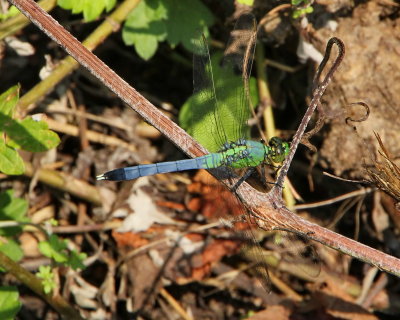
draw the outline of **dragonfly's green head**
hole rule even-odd
[[[283,162],[286,157],[289,153],[290,148],[290,144],[277,137],[272,137],[269,141],[267,157],[274,162],[277,163]]]

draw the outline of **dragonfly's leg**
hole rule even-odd
[[[276,166],[270,163],[266,162],[263,162],[261,166],[261,173],[262,181],[264,185],[264,187],[268,187],[268,184],[272,184],[276,185],[276,183],[274,182],[270,182],[265,179],[265,169],[266,165],[270,166],[278,170],[282,166]],[[284,187],[280,185],[279,185],[278,186],[282,188]]]
[[[234,192],[236,192],[237,188],[253,174],[256,169],[255,167],[250,167],[246,172],[238,181],[233,187],[232,190]]]

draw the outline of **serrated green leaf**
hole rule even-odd
[[[115,6],[116,4],[116,0],[105,0],[106,11],[108,12],[112,10]]]
[[[48,257],[53,259],[57,262],[60,263],[64,263],[68,260],[68,256],[66,252],[67,247],[66,240],[62,240],[56,236],[57,235],[52,234],[49,239],[48,241],[41,241],[38,246],[39,249],[42,254]]]
[[[47,241],[41,241],[38,246],[41,253],[46,256],[54,260],[58,263],[72,267],[74,269],[84,269],[85,267],[83,260],[88,256],[84,253],[79,253],[75,250],[69,251],[67,247],[67,240],[62,240],[53,233]]]
[[[95,1],[91,0],[87,1],[88,0],[84,1],[85,4],[83,8],[83,12],[84,20],[87,21],[92,21],[99,17],[105,8],[105,4],[103,1],[99,0]]]
[[[238,112],[231,112],[236,108],[240,107],[236,99],[237,90],[243,90],[243,81],[240,75],[235,74],[233,70],[228,70],[222,69],[219,63],[222,54],[215,54],[211,59],[212,68],[215,82],[215,89],[218,100],[218,112],[221,119],[229,119],[229,121],[221,121],[221,125],[220,132],[224,132],[223,136],[227,137],[230,141],[235,141],[239,138],[248,138],[248,133],[243,137],[238,137],[239,130],[238,129],[246,119],[242,119],[238,116],[244,113]],[[218,141],[218,137],[210,137],[210,116],[215,112],[214,105],[210,105],[204,102],[204,95],[197,93],[189,98],[182,107],[179,116],[180,125],[190,134],[210,151],[213,152],[219,150],[224,143],[229,141]],[[257,87],[255,78],[249,78],[249,89],[253,105],[258,104],[258,98]],[[243,106],[247,108],[247,104]]]
[[[43,152],[55,147],[60,143],[60,139],[56,133],[48,129],[48,124],[44,121],[39,121],[33,120],[30,116],[22,120],[16,120],[10,119],[4,120],[0,115],[0,123],[3,123],[3,129],[7,134],[9,138],[8,145],[28,151],[33,152]]]
[[[139,56],[145,60],[149,60],[155,53],[158,47],[158,42],[156,38],[155,37],[147,36],[144,35],[143,37],[139,36],[138,35],[137,39],[141,45],[139,46],[135,46],[137,52]]]
[[[3,13],[0,13],[0,21],[3,21],[15,16],[21,12],[14,6],[10,6],[10,7],[7,12]]]
[[[308,14],[314,12],[314,8],[311,6],[305,8],[305,13]]]
[[[67,263],[75,270],[80,269],[84,269],[87,267],[83,264],[83,260],[87,258],[87,257],[86,253],[79,253],[75,250],[72,250],[70,254],[69,262]]]
[[[0,138],[0,171],[8,175],[22,175],[25,171],[25,166],[23,160],[15,149],[5,144],[4,138]]]
[[[238,3],[250,6],[253,6],[254,2],[254,0],[237,0]]]
[[[0,113],[6,116],[11,117],[12,117],[13,113],[13,111],[18,101],[19,97],[19,91],[20,87],[21,86],[17,85],[10,88],[6,91],[0,95]],[[2,131],[1,127],[0,126],[0,131]]]
[[[95,1],[91,0],[58,0],[57,3],[60,7],[64,9],[69,10],[74,14],[78,14],[83,13],[84,19],[86,21],[92,21],[98,18],[104,10],[109,11],[115,6],[117,0],[99,0]]]
[[[28,203],[26,200],[19,198],[15,198],[13,195],[13,190],[10,189],[5,192],[0,193],[0,220],[2,221],[7,220],[11,220],[19,222],[29,222],[29,218],[26,215],[28,207]],[[8,228],[0,228],[0,235],[8,237],[16,234],[21,232],[21,227],[12,227]]]
[[[21,308],[22,304],[19,300],[19,293],[16,287],[12,286],[3,286],[1,287],[0,288],[0,301],[1,319],[6,320],[10,320],[14,319]]]
[[[35,274],[37,277],[42,279],[42,283],[43,287],[45,293],[48,294],[53,291],[56,287],[56,283],[54,279],[54,273],[50,266],[40,266],[39,268],[39,272]]]
[[[19,261],[23,258],[24,254],[24,253],[19,244],[15,241],[9,238],[8,237],[7,242],[0,242],[0,251],[2,252],[14,261]]]
[[[177,0],[164,0],[168,13],[168,20],[166,20],[167,36],[168,41],[173,47],[180,43],[188,49],[193,51],[193,41],[192,43],[193,36],[200,32],[207,33],[206,28],[212,24],[214,19],[212,14],[204,4],[198,0],[185,1]]]
[[[137,7],[130,13],[123,27],[122,34],[123,41],[128,45],[134,45],[135,49],[139,56],[146,60],[150,59],[156,51],[158,46],[158,42],[165,40],[166,36],[165,20],[167,17],[167,13],[162,1],[158,0],[149,0],[147,1],[141,1]]]

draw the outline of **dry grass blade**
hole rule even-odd
[[[380,163],[377,158],[373,161],[375,167],[366,169],[370,177],[372,183],[376,185],[380,189],[384,191],[399,202],[400,202],[400,169],[393,160],[391,156],[385,147],[379,135],[380,134],[375,133],[376,138],[380,146],[379,154],[382,161]]]

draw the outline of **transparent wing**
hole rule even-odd
[[[269,268],[278,269],[281,271],[287,272],[300,278],[306,280],[313,280],[320,274],[321,268],[321,264],[319,256],[315,248],[312,244],[310,240],[303,236],[295,233],[284,231],[277,231],[271,232],[270,236],[264,238],[265,245],[261,247],[255,236],[257,225],[254,221],[255,218],[248,213],[246,213],[245,221],[249,224],[249,230],[245,233],[254,244],[248,252],[244,256],[255,263],[255,272],[261,283],[268,293],[271,289],[271,281],[268,270]]]
[[[193,125],[192,130],[194,137],[206,146],[209,151],[217,151],[224,143],[236,141],[240,138],[249,138],[249,130],[247,122],[250,115],[250,99],[248,82],[254,54],[256,34],[256,24],[253,15],[247,14],[239,18],[233,31],[221,62],[220,56],[215,55],[211,59],[206,40],[203,35],[195,41],[195,53],[193,61],[194,97],[196,106],[192,110]]]
[[[251,100],[249,84],[249,78],[252,67],[257,36],[257,26],[255,18],[251,13],[247,13],[240,16],[236,23],[224,53],[224,58],[222,64],[222,79],[228,78],[233,69],[236,76],[232,77],[232,86],[235,92],[226,101],[226,108],[221,110],[226,110],[226,117],[228,122],[225,126],[235,128],[227,138],[231,141],[235,141],[239,138],[249,138],[249,129],[247,122],[250,116],[251,109],[253,108]],[[220,88],[217,84],[217,93]]]
[[[193,82],[194,92],[193,99],[195,99],[195,106],[192,110],[192,128],[194,137],[202,143],[211,152],[215,152],[227,141],[227,137],[223,128],[223,123],[218,110],[218,102],[215,87],[213,69],[206,38],[201,34],[194,42],[194,46],[195,50],[193,58]]]
[[[285,271],[290,271],[291,273],[303,278],[316,278],[320,274],[321,268],[321,263],[319,255],[309,239],[302,235],[293,232],[285,231],[276,231],[271,234],[271,236],[267,242],[267,246],[272,250],[276,252],[280,255],[280,262],[281,268]],[[297,268],[293,270],[292,266]]]

